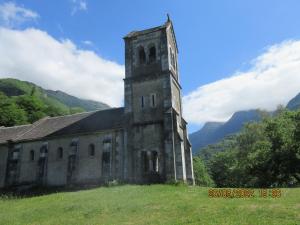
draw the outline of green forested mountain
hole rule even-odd
[[[57,116],[70,114],[87,111],[98,110],[109,108],[109,106],[104,103],[80,99],[60,91],[56,91],[46,90],[32,83],[9,78],[7,79],[0,79],[0,126],[12,126],[35,122],[37,120],[46,116]]]
[[[80,99],[76,97],[72,96],[61,91],[46,90],[46,92],[47,96],[55,99],[68,106],[69,107],[78,107],[82,108],[87,111],[92,111],[102,109],[106,109],[111,108],[106,104],[104,103],[91,100],[86,100]]]
[[[257,110],[249,110],[247,111],[239,111],[233,114],[233,115],[229,120],[224,123],[216,122],[209,122],[204,125],[201,129],[189,135],[190,140],[192,144],[194,154],[197,154],[209,145],[215,144],[225,138],[229,135],[235,134],[241,131],[242,127],[247,123],[261,120],[262,116],[268,114],[268,113],[264,112]],[[295,110],[300,109],[300,93],[289,101],[286,108],[290,110]],[[269,114],[271,114],[274,112],[270,112]]]
[[[256,121],[260,120],[261,116],[261,112],[258,110],[250,110],[248,111],[241,111],[234,113],[232,117],[228,121],[224,123],[218,122],[210,122],[206,123],[202,129],[189,135],[190,140],[192,144],[194,154],[198,153],[200,149],[204,148],[210,144],[216,143],[224,138],[229,135],[239,132],[245,123],[252,121]]]

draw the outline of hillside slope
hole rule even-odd
[[[289,101],[286,107],[287,109],[294,110],[300,109],[300,92],[299,94]]]
[[[47,96],[51,97],[57,100],[70,107],[78,107],[82,108],[87,111],[92,111],[102,109],[106,109],[111,108],[106,104],[104,103],[91,100],[87,100],[78,98],[70,95],[66,93],[61,91],[45,90],[45,91],[47,94]]]
[[[54,105],[62,109],[67,110],[71,108],[79,107],[86,111],[90,111],[99,110],[110,108],[107,104],[90,100],[81,99],[70,95],[61,91],[46,90],[30,82],[14,79],[8,78],[6,79],[0,79],[0,91],[10,97],[22,95],[27,94],[31,95],[34,91],[34,95],[38,97],[47,103],[47,104]]]
[[[241,111],[234,113],[232,117],[228,121],[224,123],[214,122],[209,122],[204,125],[203,128],[189,135],[190,140],[192,144],[193,152],[194,154],[198,153],[200,149],[206,147],[210,144],[215,144],[226,136],[237,133],[239,132],[245,123],[253,121],[258,121],[261,119],[261,115],[258,110],[250,110],[248,111]],[[300,93],[289,101],[286,108],[290,110],[295,110],[300,109]],[[270,112],[271,116],[273,112]]]
[[[217,142],[223,139],[225,136],[239,132],[243,125],[248,122],[254,121],[258,121],[261,117],[259,111],[257,110],[250,110],[248,111],[241,111],[234,113],[230,119],[227,122],[223,123],[206,123],[203,128],[199,131],[190,134],[190,140],[192,144],[193,154],[196,154],[199,150],[200,149],[210,144],[216,143]]]
[[[103,103],[94,101],[80,99],[60,91],[56,91],[46,90],[32,83],[15,79],[0,79],[0,126],[6,126],[6,127],[25,124],[32,123],[46,116],[59,116],[77,113],[87,111],[101,110],[109,108],[109,106]]]

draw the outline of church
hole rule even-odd
[[[193,166],[191,145],[188,139],[187,124],[182,115],[182,107],[180,79],[177,60],[178,50],[172,21],[168,18],[166,22],[160,26],[140,31],[133,31],[124,37],[125,51],[124,107],[57,117],[46,117],[32,124],[12,127],[0,127],[0,188],[6,188],[22,185],[61,186],[75,185],[100,184],[115,180],[125,183],[147,184],[179,181],[194,184]]]

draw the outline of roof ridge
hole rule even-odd
[[[48,119],[52,119],[65,117],[69,117],[77,115],[86,114],[90,114],[98,111],[102,111],[100,110],[96,110],[94,111],[89,111],[83,112],[72,114],[58,116],[52,117],[48,117]]]
[[[33,124],[23,124],[24,125],[9,126],[11,127],[0,126],[0,130],[3,129],[9,129],[23,127],[27,126],[31,126]]]

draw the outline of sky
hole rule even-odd
[[[235,111],[254,109],[274,110],[279,104],[284,105],[300,91],[300,0],[255,0],[249,1],[229,0],[191,1],[154,0],[150,1],[134,0],[129,1],[117,0],[104,1],[90,0],[56,0],[40,1],[32,0],[12,1],[0,0],[0,77],[12,77],[33,82],[45,88],[64,91],[75,96],[104,102],[114,107],[123,106],[124,48],[123,37],[132,30],[139,30],[161,25],[166,21],[166,14],[169,13],[174,25],[179,51],[180,81],[182,85],[183,106],[184,116],[189,123],[190,131],[195,131],[208,121],[227,121]]]

